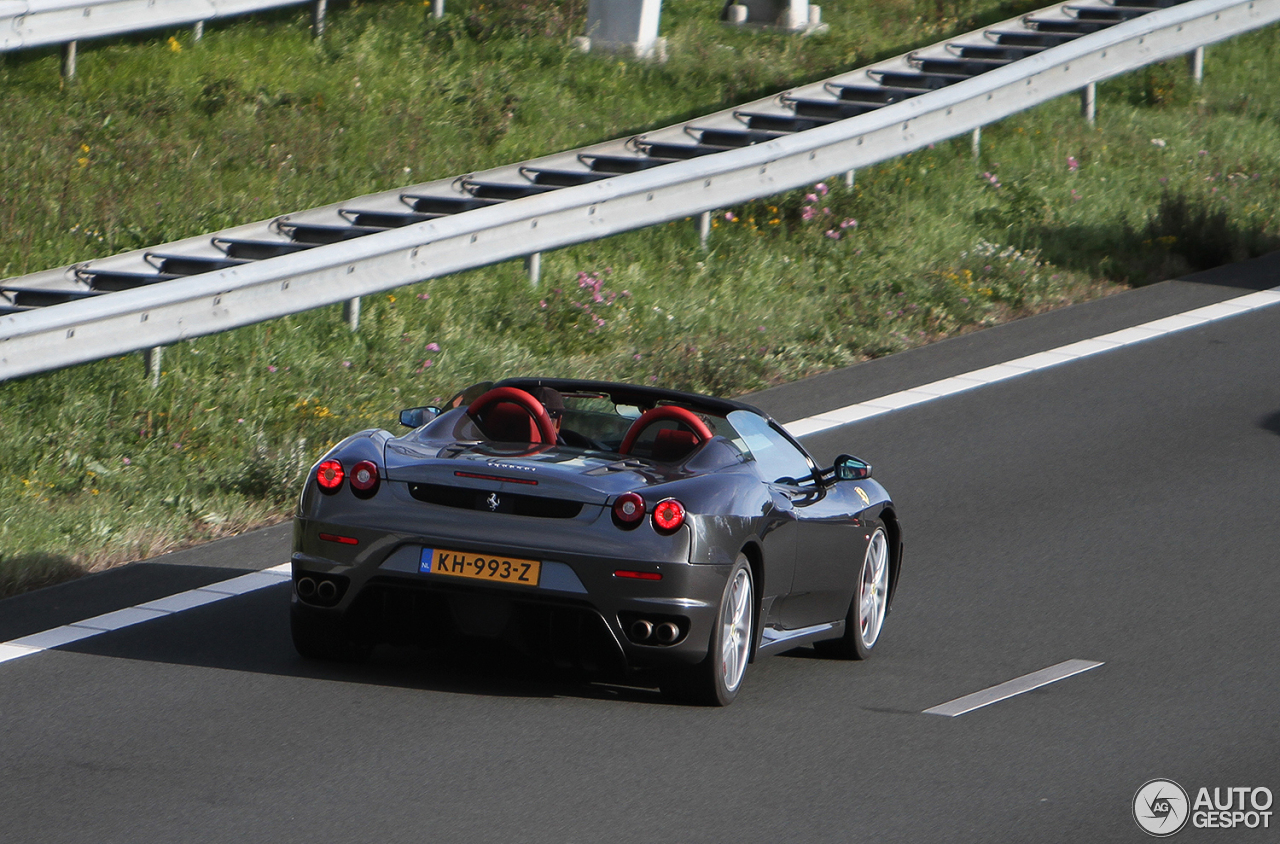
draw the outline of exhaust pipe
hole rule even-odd
[[[309,598],[315,595],[317,587],[315,581],[309,577],[301,577],[296,583],[296,591],[299,597],[305,599]]]
[[[630,630],[631,636],[634,641],[641,642],[646,641],[653,635],[654,627],[652,623],[646,620],[641,619],[632,623]]]
[[[669,622],[665,622],[658,625],[655,631],[657,640],[662,644],[667,645],[673,644],[679,638],[680,632],[679,628],[675,623]]]
[[[320,582],[316,588],[316,597],[323,602],[329,602],[335,600],[338,592],[337,586],[333,581],[325,580]]]

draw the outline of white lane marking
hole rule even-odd
[[[861,403],[838,408],[784,425],[795,437],[802,437],[879,415],[1118,348],[1180,330],[1280,303],[1280,286],[1156,320],[1137,326],[894,393]],[[97,617],[0,644],[0,663],[15,659],[105,632],[274,585],[290,577],[290,564],[284,564]],[[106,628],[91,625],[118,622],[118,626]]]
[[[0,644],[0,663],[27,656],[107,632],[121,629],[287,581],[291,576],[291,565],[287,563],[267,569],[243,575],[141,604],[36,633]]]
[[[164,611],[131,607],[73,623],[73,627],[82,627],[103,632],[116,630],[169,614]]]
[[[914,405],[1010,379],[1022,375],[1106,352],[1218,320],[1235,316],[1280,303],[1280,286],[1148,322],[1143,324],[1034,354],[855,404],[831,410],[784,424],[794,437],[803,437]]]
[[[931,708],[924,710],[924,714],[931,714],[951,717],[955,717],[1089,670],[1105,664],[1101,662],[1075,659],[1066,661],[1058,664]]]

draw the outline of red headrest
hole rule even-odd
[[[519,405],[509,402],[498,402],[491,405],[483,411],[482,418],[478,420],[483,430],[491,439],[501,442],[541,442],[536,424],[527,411]]]
[[[696,435],[691,432],[675,429],[659,429],[656,433],[653,449],[652,458],[660,462],[672,462],[680,460],[689,454],[699,442]]]

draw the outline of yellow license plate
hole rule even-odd
[[[441,549],[422,548],[419,571],[425,574],[437,574],[518,585],[537,586],[540,578],[541,561],[492,556]]]

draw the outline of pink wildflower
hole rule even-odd
[[[427,344],[425,348],[427,351],[436,352],[440,352],[440,347],[436,342],[432,342]]]
[[[841,235],[837,231],[829,229],[824,233],[826,237],[830,238],[834,240],[839,240]]]
[[[806,206],[802,212],[802,220],[806,221],[810,220],[814,217],[816,213],[814,209],[810,206]]]
[[[828,192],[828,188],[825,183],[821,183],[816,184],[815,188],[821,195],[825,196]]]
[[[852,228],[856,228],[858,225],[858,221],[853,218],[846,218],[840,225],[840,229]]]
[[[1073,156],[1068,155],[1066,159],[1067,166],[1070,172],[1076,172],[1079,168],[1079,161]]]

